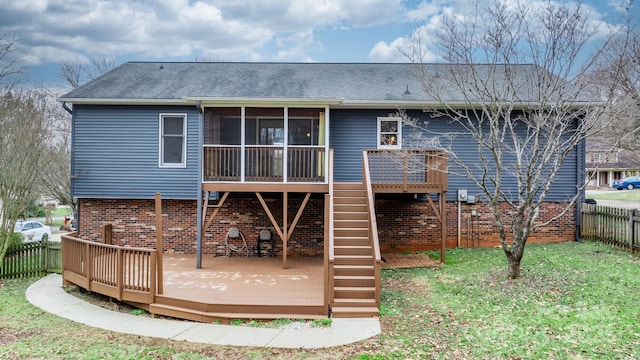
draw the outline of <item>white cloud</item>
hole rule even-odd
[[[199,56],[223,57],[232,60],[254,60],[267,57],[282,59],[309,59],[307,51],[324,48],[315,36],[318,29],[365,27],[395,21],[404,13],[403,0],[265,0],[261,1],[219,0],[94,0],[76,1],[52,0],[0,1],[0,33],[16,34],[20,42],[20,49],[31,64],[58,63],[62,57],[85,58],[93,56],[128,56],[150,58],[195,58]],[[51,49],[61,49],[58,53]]]
[[[13,0],[0,0],[0,34],[15,34],[17,40],[16,47],[26,65],[43,64],[57,64],[66,60],[88,61],[93,57],[99,57],[147,60],[194,60],[198,58],[238,61],[313,61],[313,55],[326,55],[324,50],[334,48],[329,37],[344,34],[353,41],[366,41],[352,46],[365,53],[352,61],[361,61],[366,55],[370,61],[403,62],[408,60],[396,49],[407,41],[397,29],[405,29],[404,35],[410,33],[413,27],[421,33],[427,61],[437,61],[431,37],[438,28],[441,14],[464,14],[472,7],[467,0]],[[518,0],[525,4],[546,4],[547,0]],[[598,12],[593,11],[593,21],[606,27]],[[362,45],[371,47],[367,54]],[[341,43],[340,50],[349,46]],[[610,2],[618,2],[627,0],[606,0]],[[396,31],[386,33],[387,28]]]
[[[471,21],[476,23],[474,30],[479,39],[483,36],[483,32],[488,23],[486,19],[476,19],[475,4],[460,0],[447,1],[443,0],[423,0],[414,8],[406,11],[406,19],[424,24],[415,29],[412,35],[397,38],[391,41],[379,41],[371,49],[368,56],[370,61],[400,62],[409,60],[398,49],[408,49],[408,45],[419,46],[423,62],[434,62],[442,59],[437,55],[437,46],[435,36],[438,30],[442,29],[442,17],[454,18],[461,24]],[[508,14],[520,14],[524,11],[531,13],[541,11],[549,6],[559,6],[568,4],[559,1],[535,0],[504,0],[505,9]],[[588,26],[594,33],[594,38],[604,38],[617,29],[603,19],[603,15],[595,7],[588,4],[581,4],[588,17]],[[608,0],[619,4],[628,0]],[[480,9],[489,4],[479,3]]]
[[[376,43],[369,53],[368,56],[369,60],[376,62],[407,62],[408,60],[399,50],[399,48],[403,47],[406,41],[405,38],[399,38],[390,43],[387,43],[383,41]]]
[[[435,41],[434,34],[441,26],[441,17],[443,14],[452,15],[455,11],[449,7],[437,7],[432,3],[427,4],[423,1],[414,12],[409,11],[409,16],[415,19],[420,18],[424,24],[414,29],[411,35],[397,38],[389,43],[382,41],[376,43],[369,53],[368,57],[370,61],[379,62],[408,62],[411,60],[401,52],[406,52],[411,45],[419,45],[421,48],[421,57],[423,62],[435,62],[441,59],[432,49]]]
[[[419,21],[423,21],[430,18],[435,15],[439,14],[443,7],[441,3],[437,1],[422,1],[416,8],[408,10],[406,16],[408,20],[414,22]]]
[[[309,31],[297,32],[285,37],[276,37],[276,43],[279,49],[280,49],[277,54],[277,60],[310,62],[313,60],[307,55],[307,50],[312,47],[317,47],[317,50],[322,50],[322,44],[317,43],[314,38],[313,32],[310,29]]]

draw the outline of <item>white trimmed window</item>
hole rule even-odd
[[[398,117],[377,117],[377,149],[400,149],[402,144],[402,120]]]
[[[187,118],[186,114],[160,114],[159,151],[159,167],[177,167],[182,168],[186,167],[186,138]]]

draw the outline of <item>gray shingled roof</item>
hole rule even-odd
[[[59,101],[78,102],[97,102],[127,100],[149,101],[176,100],[187,98],[221,98],[286,99],[315,100],[336,99],[347,102],[398,103],[415,101],[430,102],[435,100],[423,91],[421,83],[414,72],[416,66],[411,64],[351,63],[254,63],[196,62],[128,62],[60,97]],[[531,100],[531,77],[535,70],[535,65],[514,65],[514,72],[523,84],[529,84],[521,89],[521,101]],[[451,65],[445,64],[423,64],[426,72],[433,74],[446,73]],[[446,101],[463,101],[461,94],[450,91],[456,87],[446,87]],[[475,68],[489,70],[488,64]]]

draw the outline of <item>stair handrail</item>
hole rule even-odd
[[[329,154],[328,184],[329,189],[328,189],[330,197],[329,200],[329,246],[329,261],[332,263],[335,257],[334,250],[334,191],[333,168],[333,149],[330,149]]]
[[[327,217],[326,222],[327,230],[325,248],[325,283],[327,287],[325,290],[325,305],[333,304],[334,298],[334,269],[335,251],[334,247],[335,243],[334,238],[334,190],[333,167],[333,157],[334,153],[333,149],[329,149],[328,178],[328,194],[326,197],[325,204],[328,200],[328,209],[324,211]]]
[[[377,223],[375,209],[375,200],[371,184],[371,176],[369,167],[368,152],[367,150],[363,150],[363,181],[367,196],[366,195],[369,217],[369,234],[374,252],[375,282],[375,296],[376,302],[379,307],[380,301],[381,282],[380,278],[381,256],[378,236]]]

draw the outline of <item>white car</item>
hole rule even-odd
[[[50,227],[41,223],[37,221],[28,221],[16,224],[15,232],[21,232],[23,236],[23,240],[25,243],[28,242],[47,240],[51,239],[52,233]]]

